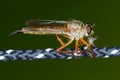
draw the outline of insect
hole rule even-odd
[[[57,20],[31,20],[27,22],[26,23],[27,27],[23,28],[20,30],[18,30],[12,33],[13,34],[17,34],[15,33],[21,32],[25,34],[34,34],[41,35],[52,34],[56,35],[57,40],[60,42],[61,46],[62,47],[59,47],[56,51],[61,53],[70,52],[72,51],[69,50],[63,51],[64,47],[65,48],[75,40],[75,50],[77,51],[74,51],[78,54],[80,54],[81,51],[79,51],[79,44],[83,44],[83,45],[87,46],[88,49],[91,53],[93,58],[94,56],[95,58],[95,54],[91,47],[91,46],[95,46],[94,45],[93,41],[97,39],[93,37],[90,35],[94,34],[93,28],[94,24],[93,26],[90,24],[85,24],[82,22],[78,20],[61,21]],[[69,39],[70,40],[66,43],[64,43],[60,37],[61,34],[64,37]]]

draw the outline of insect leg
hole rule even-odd
[[[87,46],[89,51],[92,53],[92,57],[95,57],[95,53],[94,52],[88,43],[88,42],[85,41],[84,38],[81,38],[80,41]]]
[[[76,45],[75,46],[76,52],[78,55],[78,40],[76,40]]]
[[[70,37],[66,35],[63,35],[64,37],[70,39]]]
[[[72,43],[73,40],[71,40],[64,45],[57,49],[57,52],[64,52],[62,53],[67,52],[72,52],[70,51],[62,51],[62,49],[63,49],[68,46],[68,45]]]
[[[65,44],[56,33],[56,36],[58,40],[62,46],[65,45]]]
[[[88,55],[84,49],[83,45],[84,45],[79,39],[79,42],[82,46],[80,51],[79,54],[84,53],[87,57]]]

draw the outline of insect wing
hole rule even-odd
[[[57,26],[61,26],[68,23],[66,22],[68,21],[62,21],[50,20],[29,20],[31,21],[27,21],[26,24],[28,26],[37,26],[50,25]]]

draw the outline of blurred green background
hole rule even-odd
[[[97,24],[94,28],[95,34],[99,34],[99,38],[95,41],[96,45],[96,46],[100,48],[105,46],[109,47],[120,46],[120,36],[119,38],[120,30],[120,26],[119,22],[120,16],[120,1],[118,0],[66,0],[7,0],[6,5],[3,6],[4,14],[2,14],[1,20],[0,35],[1,39],[0,40],[1,47],[0,48],[1,50],[8,49],[38,49],[51,47],[52,48],[56,48],[60,46],[54,35],[41,36],[35,35],[30,35],[18,34],[11,36],[9,34],[14,31],[21,28],[26,26],[25,22],[29,20],[43,20],[47,19],[58,20],[64,20],[75,19],[83,21],[84,23],[88,23]],[[1,73],[0,73],[2,80],[6,80],[10,79],[15,80],[37,80],[35,79],[42,80],[62,80],[84,79],[95,80],[116,80],[120,79],[119,75],[120,69],[119,70],[120,64],[120,57],[114,57],[116,58],[103,59],[99,58],[91,59],[84,58],[77,60],[71,59],[73,60],[44,60],[22,61],[16,61],[0,62]],[[69,46],[70,47],[74,47],[74,43]]]

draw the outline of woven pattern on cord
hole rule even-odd
[[[57,59],[55,58],[60,59],[71,59],[73,58],[71,54],[66,54],[68,53],[64,54],[61,54],[57,53],[55,49],[51,48],[47,48],[45,49],[29,50],[15,50],[11,49],[7,50],[0,50],[0,60],[4,61],[13,60],[26,60],[41,59]],[[107,58],[115,56],[120,56],[120,47],[115,47],[107,48],[109,47],[105,47],[103,48],[93,48],[93,50],[96,54],[96,58],[97,57]],[[74,56],[77,58],[80,58],[84,56],[86,55],[82,54],[76,55],[75,50],[76,49],[72,49],[72,48],[70,49],[74,52]],[[88,56],[85,57],[88,57],[89,55],[90,58],[91,54],[87,49],[85,46],[84,48],[86,51],[88,55]]]

